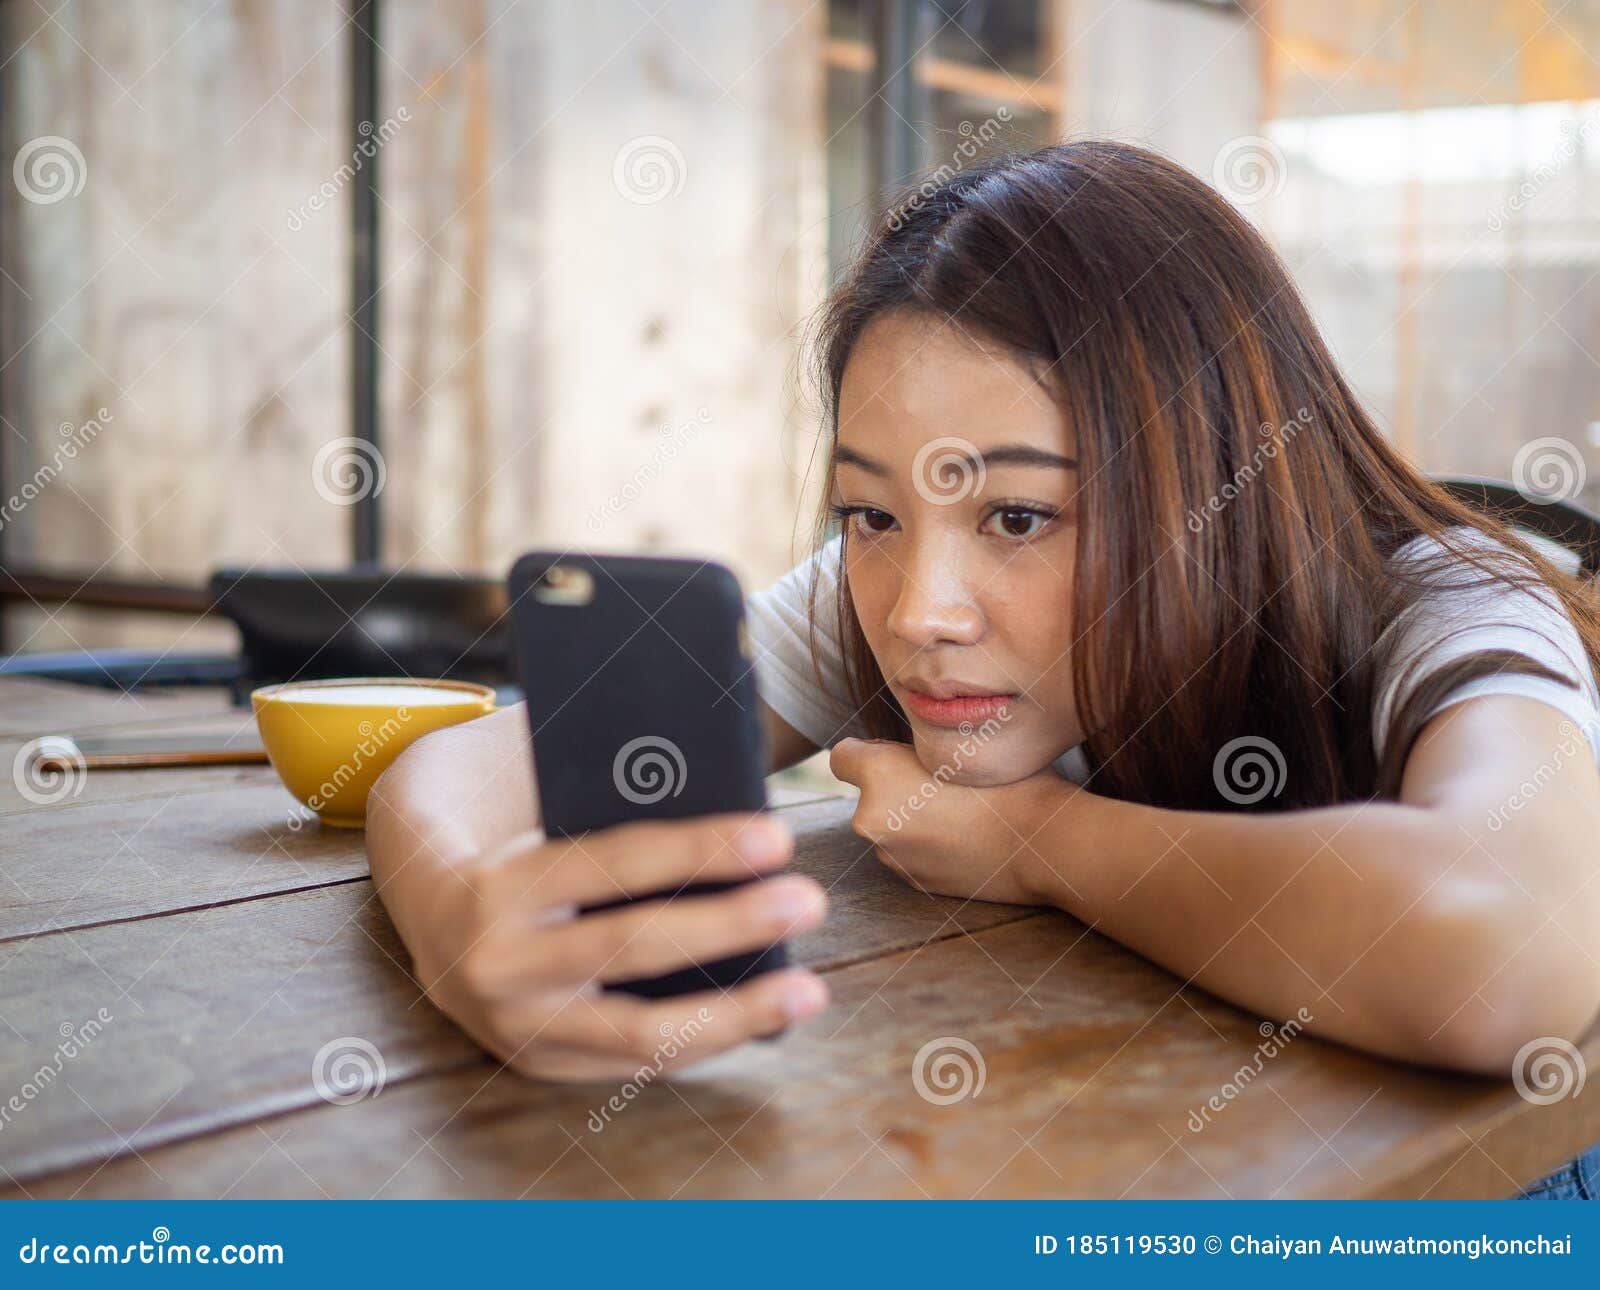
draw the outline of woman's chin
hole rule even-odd
[[[976,729],[963,733],[960,728],[913,727],[913,746],[919,761],[936,781],[972,787],[996,787],[1025,779],[1045,768],[1051,760],[1018,745],[1018,741],[1009,741],[1003,736],[986,738]]]

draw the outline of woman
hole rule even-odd
[[[1508,1077],[1528,1041],[1579,1039],[1600,1005],[1600,887],[1597,866],[1600,617],[1590,593],[1526,542],[1448,497],[1395,454],[1340,374],[1280,261],[1245,221],[1199,180],[1154,153],[1087,141],[981,164],[910,200],[883,220],[824,314],[819,347],[831,442],[826,492],[839,535],[748,606],[774,768],[831,746],[833,771],[862,790],[853,825],[905,880],[941,895],[1056,906],[1211,991],[1270,1019],[1309,1014],[1314,1033],[1392,1058]],[[815,926],[826,904],[815,882],[785,875],[726,894],[575,917],[574,905],[684,879],[775,872],[791,852],[779,822],[736,818],[629,826],[552,844],[537,830],[523,712],[513,710],[419,741],[380,782],[368,826],[373,872],[431,998],[516,1069],[551,1078],[626,1076],[656,1047],[659,1028],[708,1007],[714,1019],[677,1060],[695,1060],[820,1011],[827,989],[803,969],[771,974],[721,998],[654,1002],[600,993],[596,982],[663,971]]]

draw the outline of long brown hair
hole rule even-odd
[[[1600,617],[1591,594],[1498,521],[1454,499],[1395,452],[1341,375],[1281,260],[1252,226],[1212,189],[1175,163],[1137,146],[1080,140],[985,162],[910,193],[878,223],[820,317],[820,385],[835,444],[844,369],[867,324],[893,310],[956,319],[967,334],[1001,345],[1038,370],[1077,436],[1078,480],[1072,674],[1095,791],[1131,800],[1201,809],[1224,805],[1213,763],[1233,741],[1268,741],[1281,759],[1281,791],[1262,797],[1257,809],[1279,809],[1398,794],[1404,760],[1435,702],[1465,680],[1505,669],[1575,682],[1511,651],[1478,652],[1423,680],[1393,719],[1380,761],[1372,739],[1375,679],[1391,661],[1379,637],[1444,571],[1548,589],[1576,624],[1593,664],[1600,660]],[[908,739],[910,730],[861,633],[841,568],[838,613],[850,698],[874,737]],[[1398,548],[1424,534],[1445,548],[1433,561],[1392,562]],[[1461,529],[1503,544],[1506,555],[1464,538]],[[835,491],[830,459],[825,494]]]

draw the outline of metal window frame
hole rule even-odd
[[[932,96],[926,82],[916,75],[916,54],[927,39],[926,29],[935,10],[923,0],[867,0],[869,36],[874,58],[867,113],[870,138],[871,189],[875,209],[880,215],[890,196],[926,163],[923,144],[912,122],[929,117]]]
[[[380,261],[378,193],[380,149],[375,148],[357,173],[351,201],[350,336],[351,438],[366,444],[375,455],[381,452],[378,385]],[[352,150],[371,137],[378,124],[379,44],[380,0],[352,0],[349,78],[350,136]],[[379,489],[363,489],[351,508],[353,566],[360,568],[378,568],[383,557]]]

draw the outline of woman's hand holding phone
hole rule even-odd
[[[490,1051],[522,1074],[555,1079],[628,1079],[645,1067],[658,1072],[703,1060],[749,1039],[773,1035],[826,1007],[828,991],[816,973],[787,967],[785,939],[820,924],[827,906],[823,890],[809,877],[777,874],[791,859],[794,841],[766,806],[763,713],[742,628],[743,600],[733,573],[711,562],[547,552],[520,557],[507,582],[524,703],[423,737],[401,754],[374,786],[368,806],[368,851],[379,892],[412,956],[415,974],[433,1001]]]
[[[819,925],[826,911],[826,896],[816,881],[797,875],[777,875],[793,854],[789,832],[771,816],[740,813],[679,820],[640,821],[550,840],[538,829],[517,834],[491,851],[436,873],[428,900],[389,903],[428,996],[481,1044],[521,1074],[552,1079],[626,1079],[645,1067],[661,1072],[693,1063],[818,1013],[828,1002],[827,988],[815,973],[789,968],[754,975],[729,991],[712,989],[655,1000],[601,988],[608,983],[646,977],[760,948]],[[580,914],[581,907],[629,896],[646,896],[690,882],[732,881],[763,878],[716,894],[687,894]]]

